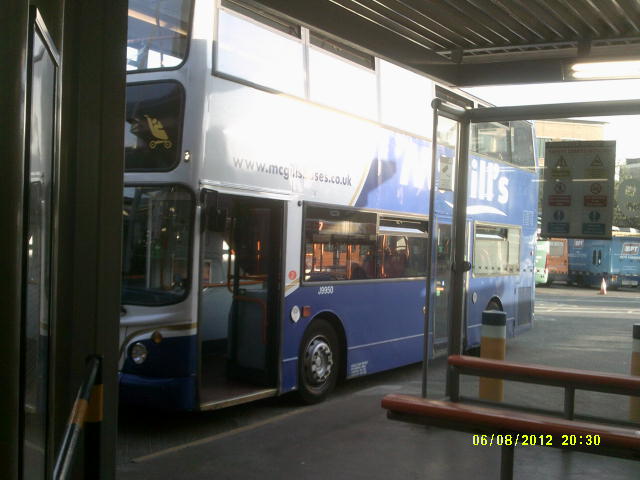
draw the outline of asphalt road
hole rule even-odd
[[[191,480],[203,478],[362,478],[373,479],[406,478],[452,479],[472,477],[476,480],[497,479],[499,452],[471,446],[470,435],[434,429],[428,430],[387,420],[379,405],[380,397],[389,392],[419,393],[421,385],[421,365],[415,365],[343,383],[327,402],[313,406],[301,406],[291,395],[212,412],[174,414],[135,410],[121,411],[118,456],[118,478],[183,478]],[[640,291],[633,289],[600,295],[594,290],[555,286],[537,290],[535,328],[508,341],[507,358],[516,361],[620,373],[628,373],[632,342],[631,331],[633,323],[640,323]],[[572,452],[568,453],[546,448],[519,448],[516,454],[516,478],[630,479],[640,478],[640,463]],[[522,406],[562,411],[563,397],[562,389],[507,382],[505,386],[505,401]],[[628,402],[624,397],[579,391],[576,395],[576,414],[626,420]],[[440,397],[444,391],[445,359],[437,359],[428,367],[429,397]],[[477,396],[477,378],[463,377],[462,395]]]

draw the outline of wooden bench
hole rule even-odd
[[[453,355],[448,358],[448,362],[454,376],[453,382],[457,387],[458,383],[457,375],[462,374],[503,379],[507,380],[563,387],[565,391],[564,412],[566,418],[572,419],[574,415],[574,407],[575,389],[625,395],[640,396],[640,377],[618,374],[570,369],[530,364],[524,364],[459,355]],[[458,389],[454,388],[450,400],[458,401]]]
[[[487,441],[494,445],[500,445],[502,449],[500,479],[505,480],[513,479],[513,467],[514,447],[518,445],[532,444],[534,436],[536,444],[551,447],[630,459],[640,460],[640,430],[570,420],[509,410],[426,399],[408,395],[394,394],[383,397],[382,407],[386,409],[389,419],[428,425],[465,432],[488,435]],[[511,445],[504,445],[507,438],[511,439]]]

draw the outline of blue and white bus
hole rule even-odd
[[[442,118],[438,125],[439,186],[433,213],[428,212],[432,154],[432,97],[441,96],[474,106],[477,101],[435,85],[432,80],[249,3],[178,0],[130,0],[128,66],[121,335],[120,391],[122,402],[166,409],[213,409],[297,390],[306,402],[321,401],[341,378],[352,378],[423,360],[426,278],[431,280],[429,354],[436,355],[446,348],[451,276],[453,190],[457,123]],[[472,128],[468,212],[468,258],[474,266],[466,278],[466,348],[478,346],[481,310],[493,307],[507,312],[509,336],[532,326],[537,189],[531,125],[525,122],[475,124]],[[427,244],[435,236],[432,275],[427,275]]]
[[[640,231],[633,229],[619,229],[615,226],[611,239],[569,239],[569,277],[572,283],[585,287],[600,287],[604,277],[608,288],[616,289],[623,286],[632,286],[637,287],[640,283]]]

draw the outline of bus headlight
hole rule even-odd
[[[148,352],[146,347],[143,343],[137,342],[131,348],[130,352],[130,356],[134,363],[138,365],[144,363],[147,358]]]
[[[300,308],[296,305],[291,308],[290,315],[291,320],[295,323],[299,321],[301,314]]]

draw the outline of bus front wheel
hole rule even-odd
[[[332,326],[325,319],[316,319],[307,330],[302,340],[298,365],[298,392],[301,399],[307,404],[317,403],[325,399],[335,386],[337,381],[339,368],[341,361],[337,336]]]

